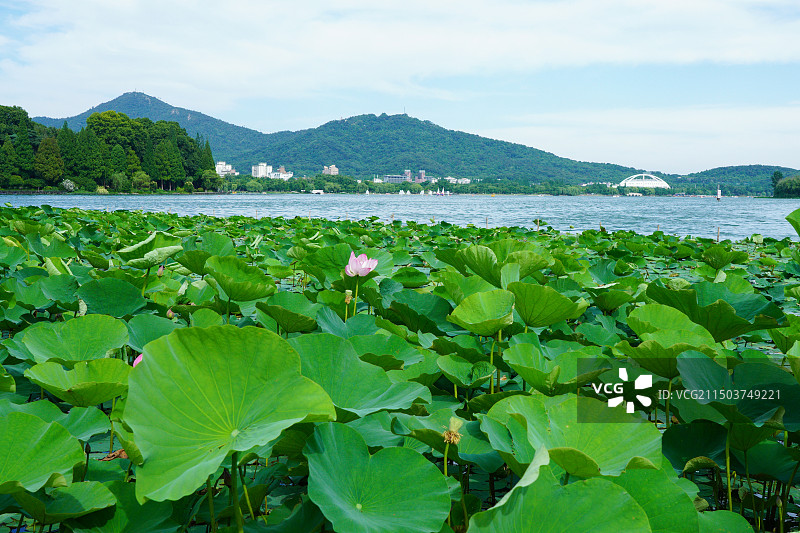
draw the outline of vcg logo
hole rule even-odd
[[[622,382],[616,383],[592,383],[591,386],[596,394],[602,394],[609,395],[608,404],[611,408],[619,406],[625,401],[624,396],[624,384],[628,382],[628,374],[626,368],[619,368],[619,377]],[[634,401],[626,401],[626,413],[633,413],[637,403],[642,407],[647,407],[651,405],[652,401],[649,397],[636,394]],[[649,374],[643,374],[634,380],[634,390],[644,390],[652,387],[653,376]]]

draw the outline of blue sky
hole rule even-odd
[[[453,129],[529,145],[574,159],[625,164],[648,170],[684,173],[737,164],[776,164],[800,169],[800,5],[794,0],[475,0],[365,2],[361,0],[284,2],[235,0],[230,2],[125,0],[0,1],[0,105],[22,105],[32,115],[71,116],[128,91],[139,90],[171,103],[265,132],[314,127],[328,121],[362,113],[403,113]]]

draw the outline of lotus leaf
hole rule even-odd
[[[30,494],[25,492],[14,493],[14,497],[20,505],[26,511],[38,522],[45,525],[61,522],[67,519],[83,516],[114,505],[115,499],[111,492],[102,484],[94,481],[75,483],[65,487],[58,487],[47,493]]]
[[[66,370],[59,364],[52,362],[40,363],[25,371],[25,376],[32,382],[38,385],[62,400],[79,407],[85,407],[101,404],[125,393],[127,389],[127,380],[131,367],[121,360],[117,359],[98,359],[85,362],[79,362],[75,364],[72,370]]]
[[[146,300],[141,296],[141,291],[131,284],[121,279],[109,278],[90,281],[79,288],[77,294],[86,304],[89,313],[103,314],[118,318],[133,314],[141,309],[146,305]]]
[[[296,293],[282,291],[270,297],[268,301],[256,303],[256,307],[273,318],[281,329],[289,333],[314,331],[317,327],[316,314],[324,306],[310,302],[304,296]]]
[[[104,485],[113,495],[116,501],[114,507],[82,517],[69,520],[68,523],[71,531],[75,533],[136,533],[146,531],[150,533],[170,533],[175,531],[179,525],[171,520],[172,508],[171,503],[148,501],[141,505],[137,501],[135,497],[135,485],[121,481],[113,481]]]
[[[439,532],[451,508],[448,484],[439,469],[417,452],[399,447],[385,448],[371,456],[363,437],[355,430],[339,422],[319,425],[303,451],[309,466],[309,496],[338,531],[357,533],[393,533],[398,531],[428,533]]]
[[[430,402],[430,391],[419,383],[403,382],[393,383],[382,369],[360,360],[353,347],[346,339],[323,333],[324,334],[302,336],[291,339],[290,344],[300,355],[302,374],[320,385],[330,397],[336,407],[361,417],[377,411],[409,408],[417,398]]]
[[[273,281],[257,267],[246,264],[242,259],[232,256],[212,256],[206,260],[206,271],[218,284],[228,299],[239,302],[263,299],[275,292],[275,286]]]
[[[37,362],[55,361],[70,367],[78,362],[104,358],[108,351],[124,346],[129,340],[128,330],[125,323],[109,316],[99,315],[87,315],[62,322],[51,323],[27,330],[22,337],[22,342]]]
[[[69,432],[57,423],[48,423],[34,415],[20,412],[12,412],[0,418],[0,463],[0,494],[10,494],[24,490],[34,492],[44,487],[53,487],[66,486],[72,479],[73,469],[83,463],[84,459],[83,449],[77,439],[71,436]]]
[[[519,343],[512,346],[503,352],[503,358],[525,381],[538,391],[549,396],[554,396],[571,392],[577,392],[578,388],[593,381],[600,375],[610,369],[602,367],[603,360],[579,351],[569,351],[558,354],[552,361],[546,358],[534,344]],[[578,374],[578,361],[581,357],[591,362],[592,369]],[[588,370],[586,367],[580,370]]]
[[[515,282],[508,285],[508,290],[515,295],[515,309],[525,324],[530,327],[540,327],[549,326],[567,319],[578,318],[589,305],[585,302],[575,302],[563,296],[551,287],[519,282]]]
[[[486,432],[495,448],[503,454],[503,449],[509,446],[504,442],[514,436],[517,443],[520,435],[513,432],[509,424],[520,424],[525,430],[526,445],[535,450],[541,446],[546,446],[552,460],[571,474],[586,477],[601,475],[618,475],[627,468],[652,468],[661,463],[661,435],[652,424],[638,423],[633,416],[610,409],[602,402],[591,398],[571,396],[559,403],[547,404],[533,396],[511,396],[495,404],[486,415],[481,417],[481,427]],[[489,434],[484,424],[489,419],[508,427],[506,436]],[[578,410],[583,418],[592,422],[578,421]]]
[[[145,498],[160,501],[179,498],[191,493],[213,473],[231,451],[243,451],[268,444],[278,438],[282,430],[299,421],[320,421],[334,418],[333,404],[320,386],[300,375],[300,359],[288,343],[273,333],[251,327],[225,326],[180,329],[145,346],[143,362],[134,369],[129,378],[129,390],[124,419],[133,431],[137,445],[144,458],[144,465],[137,470],[136,495],[140,502]]]
[[[157,231],[151,234],[144,240],[130,246],[124,247],[116,252],[119,257],[128,263],[132,261],[145,259],[149,253],[168,248],[177,248],[176,252],[181,249],[181,239],[172,235],[163,232]]]
[[[445,355],[438,358],[437,363],[443,374],[454,384],[462,388],[470,389],[479,387],[490,379],[493,375],[496,369],[492,364],[484,360],[473,363],[456,355]]]
[[[476,293],[465,298],[446,319],[477,335],[491,337],[504,328],[510,326],[513,322],[514,295],[508,291],[499,289],[494,291]]]
[[[22,404],[14,404],[6,400],[0,400],[0,417],[12,412],[20,412],[34,415],[46,422],[57,422],[76,438],[85,442],[95,435],[108,432],[110,428],[108,417],[96,407],[83,408],[74,406],[68,413],[64,413],[52,402],[43,400]]]
[[[176,329],[182,326],[172,320],[154,315],[138,315],[131,318],[127,324],[129,335],[128,345],[136,351],[141,352],[147,343],[170,333]]]

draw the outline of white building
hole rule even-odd
[[[619,183],[619,187],[657,188],[669,189],[670,188],[669,184],[662,179],[654,175],[642,173],[631,176]]]
[[[471,179],[467,178],[454,178],[449,176],[447,177],[442,178],[449,183],[454,184],[469,184],[471,183]]]
[[[324,166],[322,174],[325,175],[337,175],[339,174],[339,170],[335,165],[332,165],[328,166]]]
[[[240,175],[230,164],[226,164],[225,161],[218,161],[215,166],[216,172],[221,178],[227,175]]]
[[[271,172],[268,176],[272,179],[279,179],[287,181],[293,177],[293,172],[287,172],[284,166],[280,166],[277,172]]]
[[[262,162],[255,166],[252,166],[252,170],[251,174],[253,178],[267,178],[273,171],[272,166]]]

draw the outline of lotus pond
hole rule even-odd
[[[194,216],[118,211],[113,213],[44,207],[0,208],[0,523],[12,531],[59,531],[87,533],[207,531],[383,533],[408,532],[732,532],[797,530],[800,474],[800,250],[795,242],[757,236],[738,242],[590,230],[574,236],[548,228],[482,228],[395,222]],[[800,211],[786,218],[800,229]]]

